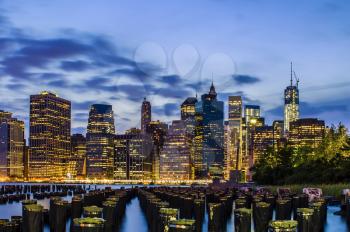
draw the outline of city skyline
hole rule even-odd
[[[283,117],[283,90],[289,82],[289,62],[293,61],[296,73],[300,78],[300,117],[317,117],[325,120],[328,125],[342,122],[349,127],[349,113],[347,66],[349,42],[346,27],[349,20],[346,15],[349,4],[344,1],[332,2],[328,1],[290,2],[282,4],[272,1],[262,2],[258,1],[250,2],[204,1],[191,3],[187,9],[182,1],[165,5],[161,3],[122,3],[118,5],[110,1],[95,3],[91,8],[78,1],[68,8],[65,0],[48,4],[39,1],[37,8],[25,2],[1,1],[0,8],[7,9],[1,12],[1,50],[3,55],[0,69],[0,108],[14,113],[15,117],[25,121],[27,132],[29,123],[28,117],[29,95],[48,90],[58,93],[60,97],[72,100],[72,132],[85,132],[90,104],[101,103],[111,104],[115,110],[117,132],[121,133],[130,127],[140,127],[139,113],[141,100],[145,97],[151,102],[154,118],[167,122],[180,118],[180,105],[185,98],[205,93],[209,86],[197,84],[198,80],[209,83],[213,77],[220,99],[226,102],[229,95],[242,95],[245,104],[260,105],[268,124]],[[68,14],[64,17],[53,17],[43,20],[53,14],[57,16],[68,9],[79,9],[79,14]],[[95,9],[99,14],[96,20],[86,25],[84,18],[93,15]],[[167,17],[173,8],[182,12],[182,16]],[[210,14],[212,20],[202,18],[203,14]],[[138,9],[145,9],[145,18]],[[199,33],[191,33],[194,26]],[[163,14],[164,24],[158,19]],[[225,120],[227,117],[227,105],[225,105]],[[264,23],[275,26],[263,27]],[[144,65],[141,61],[147,61],[149,65]],[[284,20],[274,20],[280,17]],[[154,56],[149,56],[151,50]]]

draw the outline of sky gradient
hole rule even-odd
[[[19,119],[25,120],[28,126],[29,108],[29,95],[45,90],[53,91],[62,97],[72,101],[72,132],[85,132],[89,107],[92,103],[108,103],[113,105],[117,130],[120,134],[126,129],[140,126],[140,108],[144,96],[151,101],[154,119],[170,122],[179,118],[181,103],[188,97],[207,92],[213,79],[220,100],[224,101],[227,109],[227,96],[241,94],[245,104],[259,104],[268,123],[283,117],[283,90],[289,84],[290,62],[293,61],[295,71],[300,79],[301,116],[324,119],[327,125],[342,122],[350,127],[350,79],[349,75],[350,49],[350,2],[345,0],[285,0],[252,0],[134,1],[111,1],[56,0],[50,1],[0,0],[0,109],[13,112]]]

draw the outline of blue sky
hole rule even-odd
[[[145,95],[152,102],[153,118],[168,122],[179,117],[179,106],[185,98],[208,91],[212,78],[222,101],[227,101],[227,96],[241,93],[246,104],[260,104],[267,122],[282,118],[283,90],[289,82],[290,61],[293,61],[295,70],[300,79],[301,117],[316,117],[326,120],[327,124],[342,122],[350,127],[350,79],[349,74],[350,50],[350,2],[345,0],[284,0],[230,0],[125,1],[102,0],[98,1],[38,0],[34,1],[18,0],[0,0],[0,109],[8,110],[28,123],[29,95],[45,90],[50,90],[72,101],[72,132],[85,132],[89,107],[92,103],[111,103],[115,110],[117,131],[121,132],[128,128],[140,125],[140,104]]]

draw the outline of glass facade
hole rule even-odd
[[[88,122],[86,139],[87,159],[87,174],[89,178],[106,179],[113,179],[114,161],[114,139],[115,135],[114,114],[111,105],[97,104],[93,104],[90,109]]]
[[[325,123],[324,121],[313,118],[303,118],[290,123],[290,128],[288,140],[292,147],[299,148],[307,146],[314,148],[315,148],[321,143],[323,138],[324,138],[325,132]]]
[[[209,93],[201,95],[201,101],[197,102],[195,107],[196,111],[196,128],[196,136],[195,141],[199,147],[203,152],[196,151],[197,155],[202,155],[202,161],[204,170],[198,170],[200,171],[204,171],[204,176],[209,174],[209,176],[217,176],[220,171],[222,175],[224,163],[224,103],[217,100],[217,96],[214,85],[212,83]],[[211,166],[213,167],[211,170]]]
[[[72,178],[85,178],[86,176],[86,138],[81,134],[73,134],[71,137],[71,156],[70,163],[69,167],[70,167],[69,173]]]
[[[25,143],[24,136],[24,122],[12,117],[12,114],[9,112],[0,111],[0,178],[23,178],[24,174],[24,166],[23,162],[24,154]]]
[[[40,179],[45,178],[59,179],[67,177],[67,164],[69,160],[71,152],[70,147],[71,117],[71,105],[70,101],[63,99],[52,93],[48,92],[41,92],[39,95],[30,95],[30,133],[29,142],[30,146],[29,169],[30,178]]]
[[[141,112],[141,129],[142,133],[146,133],[147,127],[151,121],[152,119],[151,114],[152,116],[151,109],[151,103],[144,98],[143,103],[142,101]]]
[[[163,180],[189,180],[191,177],[190,154],[191,154],[190,145],[190,138],[186,134],[186,126],[183,120],[177,120],[172,122],[167,135],[163,149],[160,156],[160,178]]]

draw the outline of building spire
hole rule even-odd
[[[291,71],[290,78],[291,86],[293,86],[293,64],[291,61]]]

